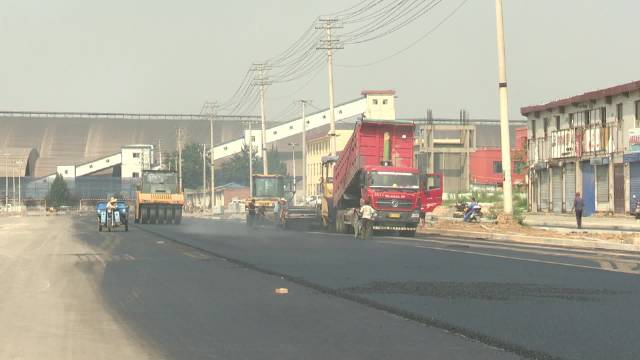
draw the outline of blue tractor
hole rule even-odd
[[[128,231],[128,221],[129,205],[124,201],[118,201],[115,203],[115,207],[109,209],[107,201],[102,201],[97,203],[96,207],[98,224],[98,230],[101,232],[105,226],[109,232],[116,228],[123,226],[125,231]]]

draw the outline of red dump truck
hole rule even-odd
[[[363,120],[358,122],[352,135],[339,157],[323,157],[323,196],[321,213],[324,226],[334,228],[338,232],[348,233],[353,231],[354,218],[353,209],[359,207],[361,199],[369,201],[378,214],[374,224],[374,230],[397,230],[403,235],[414,236],[420,217],[422,195],[419,172],[413,165],[413,153],[415,125],[411,122],[393,121],[377,121]]]

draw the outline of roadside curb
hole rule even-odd
[[[640,226],[611,225],[591,224],[583,224],[582,229],[585,230],[596,230],[613,231],[636,232],[640,232]],[[536,221],[532,221],[526,218],[523,222],[524,225],[535,227],[543,227],[554,228],[571,229],[575,230],[576,227],[575,222],[554,222]]]
[[[465,231],[461,230],[427,229],[420,229],[417,234],[424,235],[437,235],[478,239],[542,245],[547,245],[573,248],[596,249],[635,252],[640,252],[640,244],[630,244],[621,242],[585,239],[541,237],[525,235],[512,234],[492,233]]]

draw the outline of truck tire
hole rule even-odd
[[[167,216],[168,210],[166,206],[160,206],[158,210],[158,224],[163,224],[167,222]]]
[[[149,212],[150,214],[149,219],[149,223],[151,224],[155,224],[157,223],[158,215],[159,210],[158,209],[158,205],[149,207]]]
[[[179,225],[181,223],[182,213],[182,209],[183,208],[179,207],[177,209],[176,207],[174,222],[175,225]]]

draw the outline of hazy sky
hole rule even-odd
[[[176,1],[152,0],[0,0],[0,110],[17,110],[198,113],[204,100],[224,100],[232,95],[251,63],[271,57],[287,48],[311,23],[316,16],[346,8],[360,0],[304,1],[300,0]],[[640,12],[640,2],[632,0],[504,0],[511,116],[519,116],[519,107],[638,79],[637,61],[639,54],[637,17]],[[473,117],[497,117],[497,66],[494,0],[470,0],[456,15],[415,47],[389,60],[370,67],[335,67],[336,102],[357,98],[362,89],[396,89],[399,116],[422,117],[430,107],[436,116],[456,116],[460,108],[466,108]],[[463,0],[443,0],[438,9],[406,28],[387,38],[361,45],[351,45],[336,53],[336,65],[357,65],[377,60],[406,46],[434,26]],[[290,103],[297,98],[313,99],[317,107],[327,105],[327,70],[321,72],[298,95],[267,101],[267,109],[271,115],[296,111]],[[307,82],[309,78],[290,84],[278,84],[269,88],[268,97],[277,98],[290,94]]]

